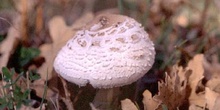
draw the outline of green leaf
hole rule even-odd
[[[19,62],[18,62],[20,66],[24,67],[23,66],[25,65],[31,60],[36,57],[40,54],[40,51],[36,48],[31,48],[21,47],[20,52],[19,58]]]
[[[8,64],[9,67],[15,67],[17,73],[18,72],[22,72],[24,68],[24,66],[25,66],[32,60],[40,54],[40,50],[36,48],[27,47],[29,48],[22,46],[20,43],[15,50],[15,51],[11,56],[10,60]]]
[[[0,100],[0,104],[6,103],[6,97],[1,97]]]
[[[14,95],[14,100],[16,101],[20,101],[22,98],[22,94],[21,87],[20,87],[16,85],[13,91]]]
[[[8,82],[8,81],[12,79],[13,74],[7,69],[9,68],[3,67],[2,70],[4,76],[4,80]]]
[[[22,102],[25,106],[29,106],[29,105],[31,101],[32,100],[27,99],[25,100],[22,101]]]
[[[21,108],[22,102],[20,101],[16,103],[16,108],[19,109]]]
[[[10,99],[7,105],[7,106],[10,110],[13,109],[14,105],[13,107],[13,101],[11,100]]]
[[[27,99],[28,95],[30,94],[30,90],[25,90],[23,94],[22,99]]]
[[[7,103],[1,103],[0,106],[0,110],[4,110],[7,106]]]
[[[32,81],[37,80],[41,78],[39,74],[35,74],[32,72],[28,72],[30,73],[29,76],[30,80]]]

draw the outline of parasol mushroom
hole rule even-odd
[[[147,73],[152,66],[154,62],[155,56],[155,51],[153,42],[149,38],[143,27],[138,22],[133,19],[126,16],[121,15],[109,14],[103,14],[98,16],[89,24],[82,29],[76,32],[76,33],[66,44],[60,51],[56,57],[54,63],[54,67],[56,72],[62,77],[68,81],[76,84],[80,86],[84,86],[87,84],[91,84],[94,88],[98,88],[107,90],[110,88],[118,87],[130,84],[136,81]]]

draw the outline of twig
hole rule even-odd
[[[64,90],[65,94],[65,98],[61,98],[63,101],[67,106],[68,110],[74,110],[72,102],[70,98],[70,94],[68,90],[67,91],[67,86],[66,81],[62,78],[60,78],[63,85]]]
[[[48,80],[48,71],[47,69],[46,81],[44,86],[44,90],[43,97],[40,104],[40,110],[42,110],[43,103],[45,98],[47,94]]]
[[[58,106],[57,103],[57,97],[56,99],[56,103],[54,102],[52,98],[50,98],[51,101],[55,109],[55,110],[59,110],[57,106]]]
[[[79,98],[80,94],[83,92],[81,88],[75,96],[74,100],[73,101],[73,105],[76,103]]]
[[[56,100],[57,110],[60,110],[59,99],[58,101],[59,94],[56,95]]]
[[[29,76],[29,72],[26,72],[26,77],[27,85],[27,89],[30,90],[30,83]],[[30,92],[28,95],[28,100],[32,99],[30,97]],[[30,110],[30,106],[28,106],[28,109]]]
[[[1,90],[3,94],[4,97],[6,94],[6,89],[5,91],[4,87],[6,84],[6,83],[3,79],[2,82],[3,87],[2,85]],[[5,78],[4,77],[3,72],[1,75],[2,79]],[[6,98],[6,101],[8,101],[8,98]]]
[[[16,30],[19,32],[21,32],[10,22],[8,22],[10,21],[2,17],[0,17],[0,19],[4,21],[14,28]]]
[[[59,93],[55,94],[55,98],[53,97],[51,98],[50,96],[50,101],[51,101],[55,109],[56,110],[60,110],[59,107],[60,109],[59,104],[59,99],[58,101],[59,94],[57,94]],[[54,100],[55,100],[55,101],[54,102]]]
[[[10,93],[12,98],[14,98],[13,90],[13,86],[11,80],[9,80],[10,87],[9,88]],[[13,109],[16,110],[16,105],[14,101],[13,104]]]

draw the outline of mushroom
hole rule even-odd
[[[66,44],[59,52],[55,59],[54,64],[54,68],[57,73],[62,77],[68,81],[76,84],[80,86],[84,86],[87,84],[91,84],[95,88],[107,90],[110,88],[118,87],[130,84],[136,81],[140,78],[145,75],[152,66],[154,62],[155,56],[155,51],[153,42],[149,39],[148,35],[140,23],[129,17],[121,15],[111,14],[103,14],[98,16],[89,24],[82,29],[76,32],[76,33]]]

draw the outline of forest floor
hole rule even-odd
[[[89,85],[82,87],[76,85],[65,81],[57,75],[53,68],[53,62],[58,52],[65,44],[79,29],[84,27],[88,23],[97,15],[105,13],[122,14],[133,18],[142,24],[142,25],[155,45],[156,54],[154,64],[150,71],[143,77],[135,83],[120,88],[121,93],[116,102],[116,106],[112,106],[108,109],[137,110],[217,110],[220,108],[220,20],[220,0],[123,0],[1,0],[0,7],[0,66],[1,70],[0,87],[0,110],[43,110],[97,110],[101,109],[92,103],[98,90]]]

